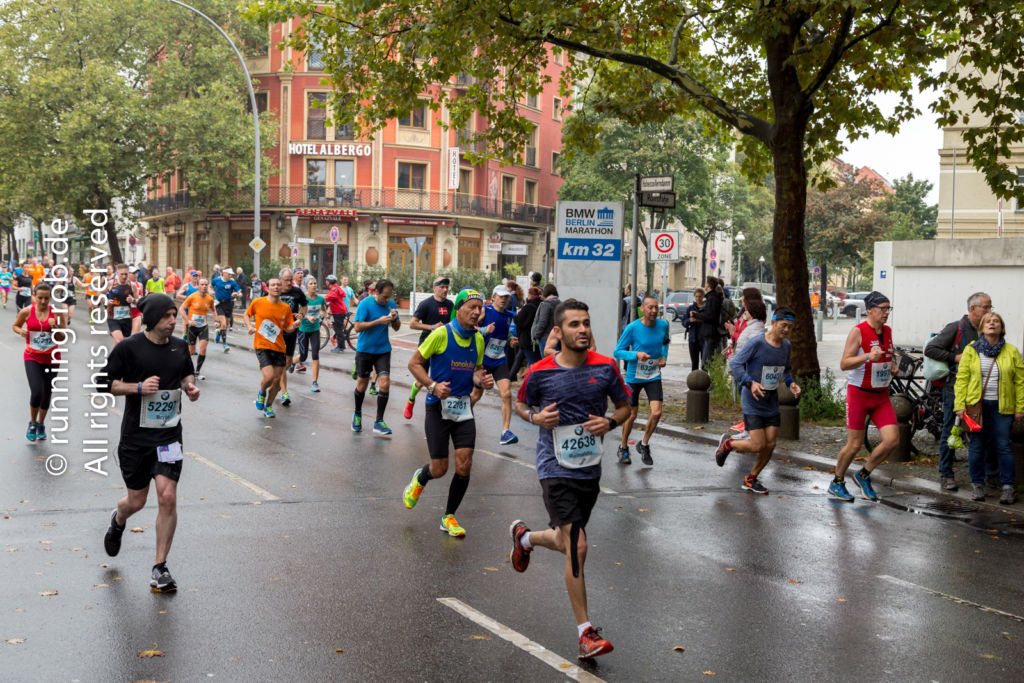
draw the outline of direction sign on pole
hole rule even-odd
[[[316,241],[312,238],[304,237],[297,237],[295,241],[299,244],[312,244]]]
[[[674,192],[642,192],[640,196],[640,205],[643,206],[657,208],[675,208],[676,196]]]
[[[667,176],[640,176],[640,193],[671,193],[674,189],[674,176],[669,175]]]
[[[680,235],[678,231],[651,231],[649,244],[653,246],[648,251],[648,258],[649,262],[665,262],[663,263],[675,262],[679,260],[679,241]]]

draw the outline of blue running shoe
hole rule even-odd
[[[273,406],[267,406],[264,411],[265,418],[275,418],[276,414],[272,407]]]
[[[291,399],[289,393],[286,391],[281,394],[281,402],[282,406],[289,406],[291,403]]]
[[[352,419],[351,428],[353,432],[361,432],[361,415],[354,412]]]
[[[845,502],[854,502],[854,497],[846,490],[845,481],[833,479],[829,486],[828,490],[828,494]]]
[[[314,393],[318,393],[320,392],[320,388],[319,387],[318,382],[314,381],[311,386],[310,391]]]
[[[259,390],[257,396],[255,403],[257,410],[263,411],[265,407],[265,395],[262,390]]]
[[[518,442],[518,437],[513,433],[509,430],[505,430],[501,436],[499,443],[501,445],[509,445],[514,444]]]
[[[872,501],[877,501],[878,497],[870,481],[870,474],[865,475],[864,470],[861,470],[854,475],[855,484],[856,482],[866,498]]]
[[[36,423],[30,422],[26,435],[26,438],[30,441],[36,441],[37,437],[36,427]]]
[[[45,441],[47,437],[45,430],[45,425],[42,423],[36,423],[36,440],[41,441]]]
[[[379,420],[374,422],[373,426],[373,430],[374,434],[381,435],[392,435],[392,430],[388,426],[383,420]]]

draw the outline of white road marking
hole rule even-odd
[[[243,487],[258,495],[265,500],[270,501],[280,500],[279,497],[264,489],[233,473],[219,465],[196,453],[192,452],[187,452],[188,456],[212,469]]]
[[[438,601],[498,636],[535,657],[559,672],[574,680],[589,683],[603,683],[603,680],[574,665],[553,652],[530,640],[525,636],[492,619],[455,598],[438,598]]]
[[[527,467],[531,469],[536,469],[535,464],[530,462],[526,462],[507,455],[497,453],[476,447],[474,451],[482,453],[516,464]]]
[[[1024,624],[1024,617],[1020,616],[958,597],[904,580],[887,575],[878,575],[876,577],[897,585],[909,588],[914,588],[958,604],[974,607],[984,612],[998,615],[1006,617]]]

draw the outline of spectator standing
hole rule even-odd
[[[539,353],[543,354],[547,339],[554,325],[554,311],[561,302],[559,298],[557,289],[554,285],[549,283],[542,290],[543,301],[539,304],[531,330],[531,339],[536,342]]]
[[[510,372],[513,380],[517,379],[520,368],[527,367],[541,359],[532,339],[532,328],[541,299],[542,291],[537,287],[530,287],[525,301],[516,315],[515,323],[520,352],[515,361]]]
[[[767,309],[763,300],[753,300],[745,305],[745,315],[747,319],[742,332],[738,336],[734,345],[734,356],[739,353],[747,343],[764,335],[766,330]]]
[[[700,363],[703,345],[701,334],[701,324],[696,314],[704,309],[705,303],[705,291],[701,288],[696,288],[694,292],[694,301],[685,311],[681,321],[686,333],[691,364],[691,370],[697,370],[701,367]]]
[[[691,321],[700,323],[700,332],[702,344],[702,367],[706,368],[718,346],[718,330],[724,296],[724,292],[718,279],[713,276],[708,276],[706,282],[706,291],[704,308],[691,314]]]
[[[164,291],[173,298],[177,290],[182,284],[181,278],[176,273],[172,267],[168,266],[166,270],[166,276],[164,279]]]

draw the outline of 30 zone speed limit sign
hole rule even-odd
[[[648,250],[649,262],[674,262],[679,260],[679,231],[656,231],[651,233],[650,241]]]

